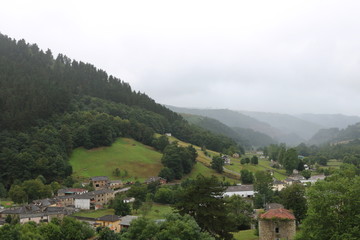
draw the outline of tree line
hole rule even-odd
[[[156,102],[145,94],[133,91],[128,83],[124,82],[89,64],[73,60],[61,54],[54,58],[50,50],[44,51],[38,48],[36,44],[29,44],[22,40],[16,41],[0,33],[0,112],[0,181],[8,190],[14,181],[18,180],[22,182],[42,175],[48,184],[53,181],[62,181],[68,176],[72,174],[72,169],[68,162],[72,149],[82,146],[89,148],[111,145],[117,137],[130,137],[145,144],[154,146],[159,149],[158,142],[154,137],[154,133],[163,134],[169,132],[181,140],[217,151],[225,151],[229,149],[238,149],[237,145],[233,140],[220,135],[216,135],[195,126],[189,125],[182,117]]]

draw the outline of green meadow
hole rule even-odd
[[[255,235],[255,230],[253,229],[249,229],[251,230],[244,230],[234,233],[233,232],[234,238],[234,239],[239,240],[258,240],[259,238],[259,237]]]
[[[157,176],[162,167],[161,160],[162,154],[156,151],[152,148],[136,141],[132,139],[124,138],[119,138],[109,147],[101,147],[88,150],[84,148],[78,148],[73,151],[70,159],[70,163],[73,168],[74,176],[81,178],[88,178],[92,176],[107,176],[112,179],[116,179],[112,173],[118,167],[123,175],[126,169],[128,176],[123,178],[130,179],[144,180],[152,176]]]
[[[73,214],[73,216],[85,217],[94,218],[98,218],[107,215],[113,215],[114,213],[114,209],[100,209],[98,210],[83,210]]]

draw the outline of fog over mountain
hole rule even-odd
[[[360,2],[355,0],[343,1],[294,1],[282,0],[268,1],[264,0],[246,1],[231,0],[224,2],[208,0],[191,1],[187,0],[177,1],[156,0],[152,1],[124,1],[110,0],[105,2],[80,0],[76,1],[65,0],[56,2],[40,0],[29,1],[18,0],[16,1],[3,1],[0,10],[0,32],[19,40],[23,38],[32,43],[37,43],[41,49],[51,48],[54,55],[61,52],[72,58],[88,62],[129,83],[135,90],[144,92],[162,104],[187,107],[243,110],[263,112],[289,113],[293,114],[310,113],[360,115],[360,109],[353,105],[360,102],[360,47],[359,16]]]
[[[183,108],[171,106],[166,106],[175,112],[191,114],[203,116],[215,119],[232,128],[250,129],[260,133],[266,134],[278,142],[283,142],[289,145],[296,145],[302,142],[307,142],[310,140],[309,144],[318,144],[326,141],[336,136],[333,129],[328,131],[329,128],[345,128],[356,123],[360,122],[360,118],[355,116],[349,116],[336,114],[330,115],[332,114],[309,114],[295,115],[274,113],[262,112],[240,111],[235,111],[227,109],[205,109]]]

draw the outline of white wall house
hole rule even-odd
[[[81,209],[85,209],[89,210],[90,208],[90,197],[86,196],[82,197],[79,197],[75,198],[74,204],[75,206],[75,208]]]
[[[224,195],[224,196],[228,196],[230,197],[234,195],[237,195],[245,198],[249,198],[254,197],[255,192],[253,186],[254,185],[238,185],[236,186],[230,186],[225,190]]]

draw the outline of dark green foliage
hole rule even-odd
[[[215,156],[212,158],[211,167],[211,168],[218,172],[218,173],[222,173],[223,172],[224,160],[219,156]]]
[[[182,190],[178,196],[178,200],[175,207],[181,215],[188,214],[194,217],[196,221],[202,229],[222,239],[232,239],[232,234],[229,232],[233,230],[233,225],[231,225],[231,220],[227,217],[227,213],[225,201],[222,197],[224,190],[224,188],[215,176],[208,178],[198,174],[196,179]]]
[[[280,163],[283,165],[286,170],[287,173],[290,174],[294,171],[293,170],[297,168],[299,163],[298,155],[297,151],[293,148],[292,148],[290,149],[289,149],[285,152],[283,157],[279,159]]]
[[[264,207],[266,203],[271,202],[273,195],[272,187],[273,183],[273,181],[272,177],[270,173],[265,171],[257,171],[255,174],[254,190],[257,191],[254,202],[255,208],[260,208]]]
[[[104,228],[99,232],[99,236],[98,240],[120,240],[121,238],[120,239],[120,234],[118,234],[106,227]]]
[[[146,185],[137,184],[133,184],[135,185],[132,185],[130,190],[127,192],[127,196],[131,197],[135,197],[133,198],[138,199],[144,202],[146,199],[146,195],[148,191]]]
[[[305,179],[309,179],[311,176],[311,171],[309,170],[305,170],[301,172],[301,174]]]
[[[195,150],[192,146],[186,147],[187,148],[178,146],[177,142],[173,142],[164,149],[164,154],[161,160],[164,166],[172,170],[174,175],[175,180],[176,179],[181,179],[182,176],[191,172],[192,168],[195,163],[197,155],[196,151]]]
[[[43,236],[44,239],[58,240],[62,240],[62,237],[61,226],[58,225],[53,222],[49,222],[51,223],[44,223],[40,225],[38,229],[41,236]]]
[[[173,170],[167,167],[163,168],[162,168],[159,173],[158,176],[163,178],[167,180],[169,182],[173,180],[174,180],[175,177],[174,174]]]
[[[10,198],[16,203],[27,203],[37,199],[47,198],[52,196],[52,189],[50,185],[44,185],[43,182],[38,179],[34,179],[36,180],[29,180],[25,181],[20,185],[12,185],[11,190],[10,188],[9,194]]]
[[[305,218],[307,209],[307,201],[305,197],[305,187],[301,184],[297,184],[295,183],[283,189],[280,193],[280,200],[286,209],[288,209],[292,210],[297,220],[297,222],[300,222]]]
[[[154,197],[154,201],[159,203],[166,204],[170,204],[174,203],[174,191],[169,188],[168,188],[163,187],[158,189]]]
[[[55,240],[85,240],[90,238],[95,235],[94,230],[86,223],[82,222],[70,217],[66,217],[62,220],[54,220],[49,223],[43,223],[38,225],[33,222],[29,222],[24,224],[6,224],[0,228],[0,240],[20,240],[24,239]]]
[[[28,197],[25,191],[22,186],[16,185],[12,185],[11,189],[9,191],[9,196],[15,204],[16,203],[27,203],[28,201]]]
[[[167,137],[168,136],[163,135],[158,138],[155,138],[153,141],[152,146],[156,148],[158,150],[162,152],[170,143]]]
[[[298,171],[302,171],[305,170],[304,165],[304,161],[300,159],[299,158],[299,162],[297,168]]]
[[[258,164],[258,158],[255,154],[251,159],[251,161],[250,159],[251,164],[256,165]]]
[[[115,210],[115,214],[121,216],[129,215],[131,213],[131,209],[129,204],[124,202],[122,196],[117,196],[112,202],[111,207]]]
[[[3,184],[1,182],[0,185],[0,198],[6,198],[7,196],[7,192]]]
[[[245,184],[252,184],[254,181],[254,177],[252,172],[246,169],[244,169],[240,171],[241,176],[240,178],[242,183]]]
[[[233,197],[229,197],[225,198],[227,211],[228,213],[228,220],[229,218],[231,222],[232,220],[231,226],[233,226],[233,230],[234,232],[240,230],[250,229],[251,223],[252,221],[253,209],[250,203],[246,202],[244,199],[239,196],[235,195],[231,196]]]
[[[136,211],[142,206],[142,201],[139,199],[135,199],[135,200],[132,205],[132,209]]]
[[[20,226],[21,225],[15,225],[15,226],[7,224],[6,224],[0,228],[0,239],[3,240],[19,240],[21,239]]]
[[[307,191],[308,209],[306,217],[302,224],[302,230],[300,235],[296,239],[307,240],[339,239],[360,239],[360,230],[359,232],[360,221],[359,217],[360,213],[359,203],[360,189],[360,176],[352,177],[347,176],[345,177],[335,174],[331,180],[318,182]]]

